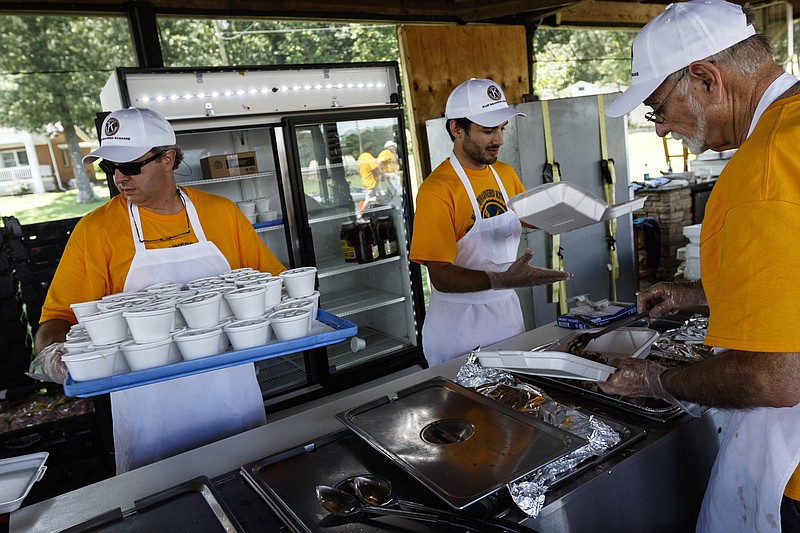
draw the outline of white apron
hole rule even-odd
[[[431,367],[464,354],[479,345],[485,346],[525,332],[520,304],[514,289],[491,290],[463,293],[445,293],[433,289],[422,330],[424,355]],[[451,154],[450,161],[467,192],[475,213],[475,225],[457,242],[457,252],[454,265],[469,269],[498,272],[506,270],[516,259],[521,235],[521,224],[515,213],[509,209],[501,215],[483,219],[472,186],[455,154]],[[506,191],[496,171],[489,165],[507,206],[509,198]]]
[[[800,404],[790,408],[759,408],[745,411],[741,410],[734,412],[711,473],[697,525],[697,532],[731,533],[736,532],[776,532],[781,530],[780,506],[785,486],[800,461]],[[794,76],[783,74],[772,83],[759,103],[748,134],[752,132],[763,111],[782,94],[798,81]]]
[[[111,393],[112,412],[116,462],[118,474],[209,443],[264,424],[266,419],[261,391],[256,378],[254,367],[251,363]],[[133,219],[142,228],[137,205],[132,206],[131,230],[136,251],[125,282],[124,291],[135,291],[161,281],[184,283],[197,278],[216,275],[231,269],[228,262],[215,245],[206,239],[195,208],[187,195],[180,193],[184,199],[191,226],[199,242],[193,244],[172,248],[147,250],[137,237],[133,228]]]

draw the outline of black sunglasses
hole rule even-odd
[[[138,175],[142,172],[142,167],[164,155],[167,151],[162,151],[145,160],[138,162],[121,163],[117,164],[104,159],[98,165],[106,174],[113,175],[118,169],[123,175],[130,176]]]

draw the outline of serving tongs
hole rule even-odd
[[[583,356],[585,349],[591,341],[608,333],[642,319],[648,316],[649,312],[642,312],[635,315],[622,318],[603,328],[597,331],[591,332],[583,332],[577,335],[569,341],[564,351],[571,354],[579,356]]]

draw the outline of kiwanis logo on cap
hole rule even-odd
[[[120,126],[119,122],[116,117],[111,117],[106,121],[104,128],[104,132],[107,137],[112,137],[118,133]]]
[[[487,89],[487,96],[494,101],[498,101],[502,98],[502,94],[499,88],[495,85],[490,85]]]

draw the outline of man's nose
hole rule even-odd
[[[671,132],[670,127],[666,126],[666,122],[664,122],[659,124],[659,123],[655,124],[655,130],[658,136],[660,137],[664,137],[670,133]]]

